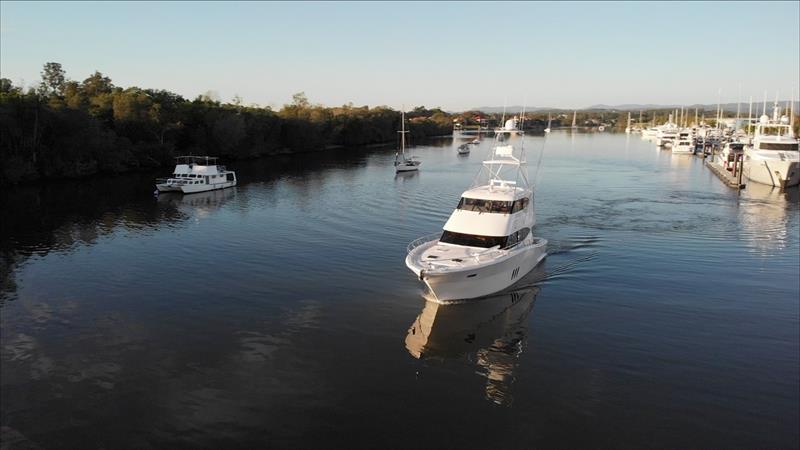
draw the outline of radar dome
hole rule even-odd
[[[762,124],[767,124],[769,121],[769,117],[765,114],[761,116],[759,122]]]

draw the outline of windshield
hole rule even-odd
[[[439,241],[443,243],[473,247],[489,248],[497,246],[504,247],[507,239],[506,235],[502,237],[485,236],[465,234],[447,231],[444,231]]]

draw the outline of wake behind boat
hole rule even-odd
[[[517,150],[511,145],[502,145],[498,137],[488,159],[484,163],[471,188],[463,193],[459,204],[444,226],[442,233],[421,238],[409,244],[406,264],[428,288],[434,300],[442,302],[481,297],[500,291],[512,285],[536,266],[546,255],[547,240],[532,235],[535,220],[533,190],[528,181],[524,144]]]

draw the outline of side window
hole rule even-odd
[[[524,240],[529,234],[530,232],[530,228],[522,228],[518,233],[518,241],[520,242]]]
[[[528,203],[528,198],[523,198],[515,201],[514,204],[513,212],[515,213],[523,210],[527,207]]]

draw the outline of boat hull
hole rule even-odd
[[[420,168],[419,167],[418,165],[400,165],[396,166],[396,172],[405,172],[416,171]]]
[[[156,187],[159,192],[180,192],[185,194],[196,193],[218,190],[236,186],[236,181],[222,183],[189,185],[176,185],[167,183],[157,184]]]
[[[797,161],[763,160],[750,159],[744,163],[743,175],[751,181],[762,184],[774,186],[782,188],[794,186],[800,184],[800,165]]]
[[[677,154],[690,154],[694,153],[694,151],[693,147],[681,146],[673,146],[671,152]]]
[[[447,302],[484,297],[502,291],[517,282],[541,262],[546,256],[546,240],[539,238],[539,244],[529,245],[491,264],[443,271],[427,270],[415,264],[411,254],[406,260],[406,264],[430,290],[430,300],[441,302]]]

